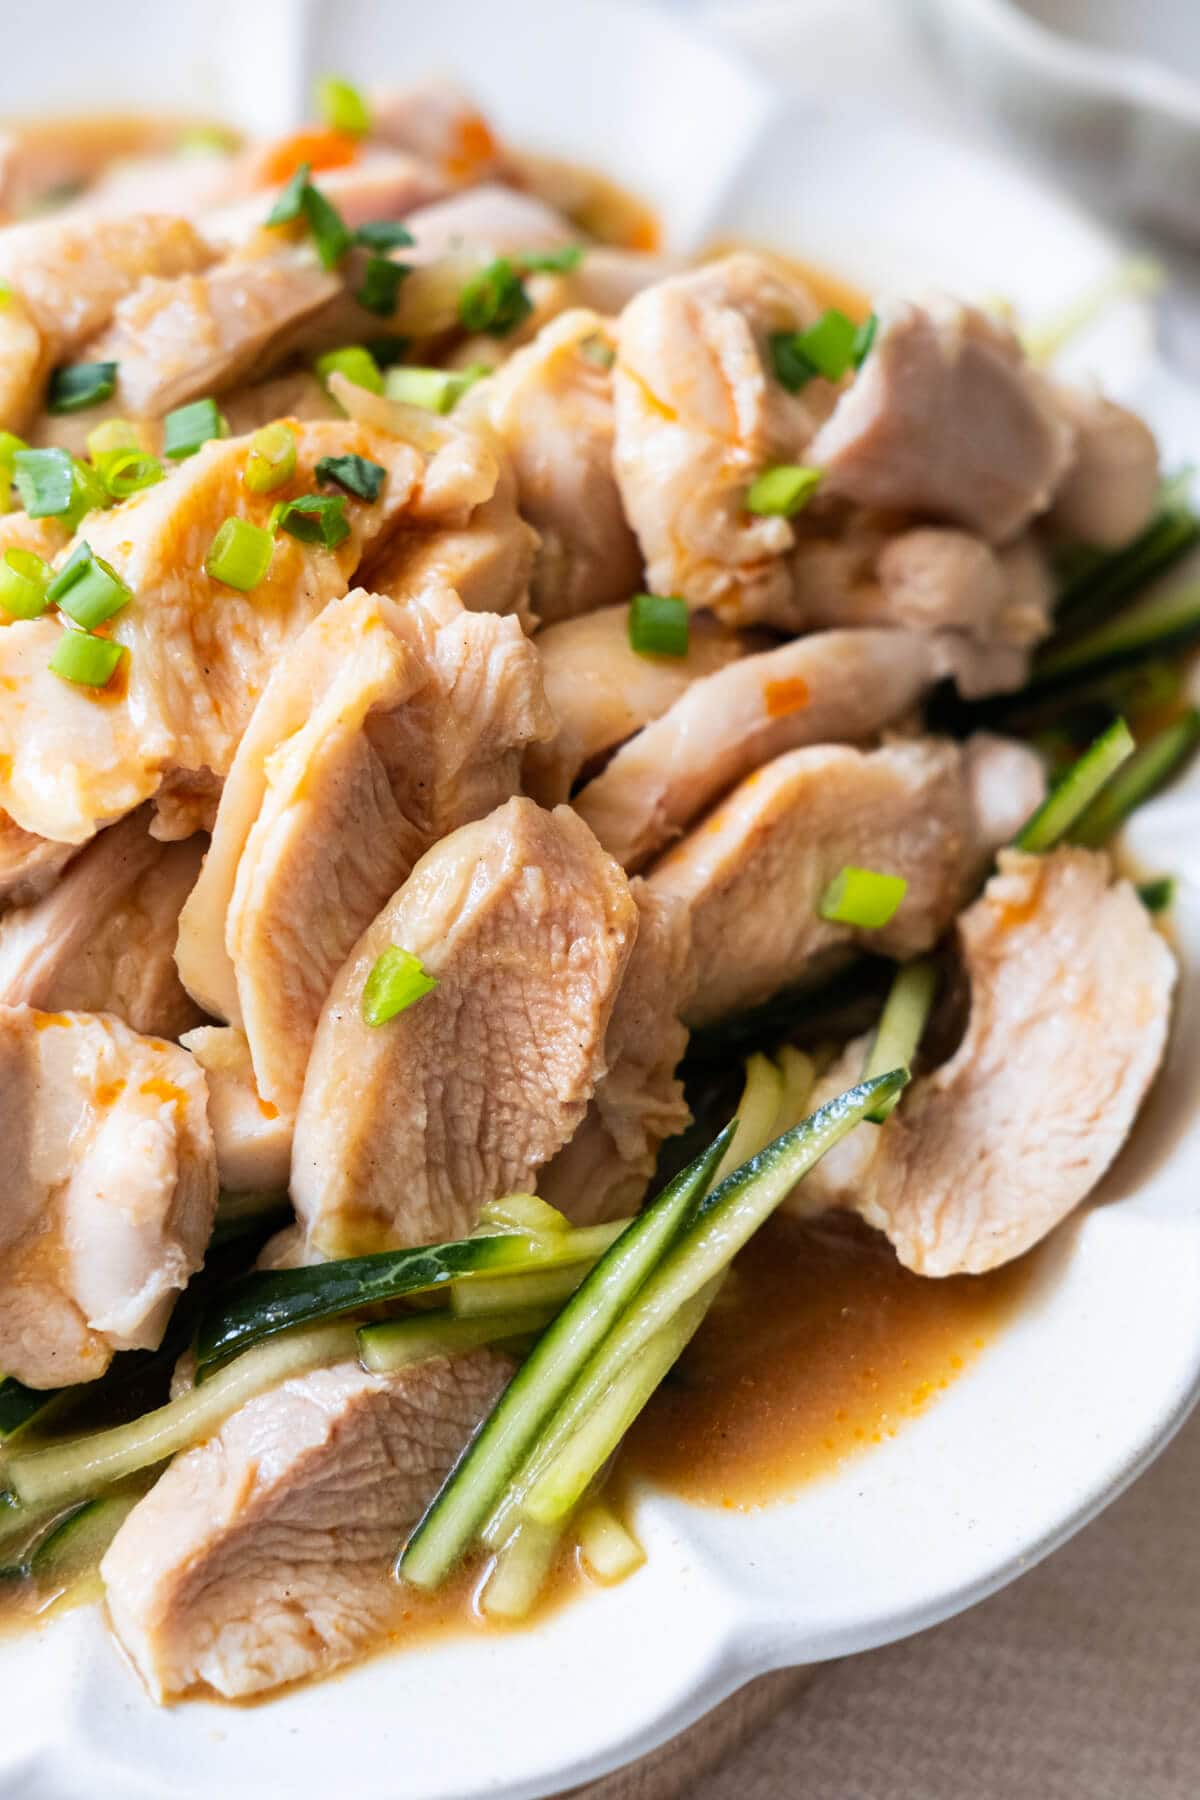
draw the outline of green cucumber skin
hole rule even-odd
[[[35,1390],[27,1387],[13,1377],[0,1378],[0,1443],[7,1441],[33,1422],[58,1400],[66,1390],[60,1389]]]

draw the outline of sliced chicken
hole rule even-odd
[[[712,606],[735,622],[769,621],[792,627],[794,607],[787,558],[794,544],[794,529],[785,517],[756,517],[744,507],[748,486],[768,465],[808,461],[807,445],[836,397],[833,386],[818,376],[794,396],[772,374],[768,341],[773,332],[802,330],[819,315],[807,289],[760,255],[740,253],[649,287],[629,303],[617,325],[617,359],[613,373],[616,427],[615,469],[626,516],[638,536],[651,592],[683,595],[693,607]]]
[[[489,418],[512,456],[522,516],[537,530],[540,542],[531,583],[532,607],[545,624],[627,598],[641,586],[641,554],[626,520],[613,471],[612,373],[595,355],[611,354],[609,333],[597,313],[574,308],[543,328],[533,343],[513,354],[490,385]]]
[[[247,435],[282,418],[288,418],[306,422],[341,419],[345,415],[321,380],[307,369],[293,369],[222,395],[221,410],[233,436]]]
[[[365,552],[393,530],[422,478],[423,461],[407,444],[350,422],[297,425],[298,459],[294,483],[272,495],[254,496],[243,485],[247,440],[209,442],[168,480],[86,522],[86,540],[116,570],[135,596],[113,622],[113,635],[131,651],[116,691],[72,687],[47,668],[62,627],[50,616],[0,629],[0,675],[7,697],[0,721],[0,804],[24,830],[76,844],[155,793],[172,769],[224,776],[257,698],[282,650],[331,599],[342,594]],[[323,455],[360,454],[388,471],[380,498],[372,504],[347,500],[348,536],[333,552],[279,533],[269,571],[254,590],[245,594],[207,576],[204,564],[213,539],[226,518],[235,515],[264,526],[275,500],[316,490],[315,464]]]
[[[687,655],[680,657],[647,656],[635,651],[629,641],[629,607],[622,605],[600,609],[548,627],[536,636],[547,700],[558,725],[550,739],[531,746],[525,757],[524,777],[527,790],[545,806],[567,800],[578,776],[597,760],[669,709],[694,681],[722,669],[752,648],[755,639],[723,628],[708,614],[692,616]]]
[[[738,780],[783,751],[809,744],[869,739],[907,713],[932,683],[941,665],[933,646],[920,637],[899,631],[864,630],[823,632],[740,660],[692,683],[667,711],[618,750],[602,773],[581,790],[574,805],[608,851],[629,870],[640,868]]]
[[[203,1076],[185,1051],[159,1040],[140,1036],[113,1017],[0,1006],[0,1118],[7,1147],[7,1167],[0,1213],[0,1368],[34,1388],[88,1382],[103,1373],[115,1351],[157,1346],[176,1296],[203,1259],[218,1194]]]
[[[406,86],[377,91],[371,96],[372,136],[377,141],[413,153],[439,169],[452,182],[467,184],[480,183],[503,170],[503,152],[491,127],[471,97],[450,80],[429,78]]]
[[[231,1026],[198,1026],[184,1034],[179,1041],[189,1050],[204,1073],[208,1094],[208,1114],[214,1142],[220,1188],[229,1192],[270,1192],[286,1190],[290,1167],[293,1122],[258,1092],[245,1034]]]
[[[1010,839],[1043,798],[1044,780],[1038,758],[1023,746],[979,737],[963,748],[947,740],[924,738],[865,752],[839,744],[796,749],[752,773],[697,827],[656,865],[649,879],[653,891],[681,902],[690,913],[697,972],[696,991],[684,1016],[697,1027],[761,1003],[780,990],[829,973],[855,946],[904,961],[935,944],[970,897],[998,845]],[[882,928],[867,930],[824,919],[818,909],[829,882],[848,864],[903,878],[908,888],[893,919]],[[982,810],[975,803],[976,770],[989,804]]]
[[[517,790],[522,752],[531,739],[550,730],[536,651],[514,619],[467,612],[451,593],[436,590],[404,607],[360,592],[333,604],[299,638],[275,671],[236,756],[217,819],[212,852],[181,922],[179,961],[185,980],[208,1009],[244,1026],[260,1092],[286,1116],[295,1116],[317,1020],[335,976],[363,932],[431,845],[458,826],[485,815]]]
[[[13,548],[30,551],[48,561],[53,561],[69,541],[70,532],[57,517],[31,518],[21,510],[0,515],[0,555]]]
[[[1155,509],[1160,475],[1157,444],[1151,431],[1137,415],[1093,392],[1059,386],[1053,391],[1058,410],[1074,433],[1075,459],[1056,491],[1048,522],[1063,538],[1106,549],[1119,548],[1137,536],[1149,522]]]
[[[364,934],[336,980],[323,1010],[308,1070],[294,1141],[292,1196],[313,1247],[325,1256],[454,1237],[470,1229],[484,1200],[533,1186],[538,1171],[578,1129],[606,1065],[605,1035],[637,931],[638,913],[624,876],[573,812],[562,806],[550,814],[520,797],[446,837],[423,857],[403,887]],[[379,956],[392,944],[417,956],[438,987],[385,1025],[369,1027],[361,1015],[364,982]]]
[[[430,262],[466,247],[493,255],[552,250],[578,241],[579,233],[570,223],[535,197],[496,183],[485,182],[411,212],[405,222],[414,239],[414,247],[404,254],[413,261]]]
[[[0,812],[0,908],[8,906],[24,907],[35,901],[52,888],[60,873],[77,851],[74,845],[58,843],[24,831],[6,814]]]
[[[181,985],[173,958],[180,910],[199,873],[205,841],[199,837],[167,845],[149,836],[150,811],[147,807],[101,833],[76,856],[70,867],[45,896],[0,918],[0,1002],[11,1005],[25,1003],[45,1010],[112,1013],[137,1032],[175,1039],[204,1017]]]
[[[244,1404],[207,1443],[177,1458],[128,1517],[105,1556],[101,1569],[113,1628],[155,1700],[168,1701],[202,1689],[229,1699],[260,1693],[343,1664],[396,1629],[401,1599],[390,1573],[395,1553],[513,1371],[508,1359],[485,1349],[452,1360],[435,1359],[380,1377],[349,1361],[296,1378]]]
[[[0,218],[18,219],[40,205],[46,205],[102,173],[111,160],[171,149],[180,139],[180,122],[177,116],[149,114],[140,109],[136,112],[11,119],[0,132]]]
[[[605,1044],[606,1071],[576,1135],[540,1173],[537,1192],[581,1225],[635,1212],[643,1199],[662,1142],[687,1128],[692,1119],[675,1072],[687,1046],[688,1031],[679,1018],[696,986],[688,910],[683,903],[636,878],[630,885],[639,913],[638,935],[610,1021]]]
[[[904,1265],[928,1276],[983,1272],[1019,1255],[1036,1243],[1089,1194],[1122,1147],[1160,1063],[1166,1040],[1176,964],[1129,882],[1113,879],[1106,855],[1068,848],[1040,857],[1005,850],[983,895],[961,918],[958,936],[971,994],[966,1033],[951,1060],[913,1084],[884,1126],[861,1126],[827,1156],[796,1195],[802,1209],[851,1206],[889,1237]],[[827,1097],[860,1071],[865,1044],[858,1044],[826,1079]]]
[[[1049,505],[1073,458],[1074,432],[1060,410],[1047,380],[1027,363],[1016,335],[989,314],[938,300],[924,307],[904,302],[884,311],[873,347],[855,379],[809,447],[807,460],[823,469],[826,489],[866,506],[894,508],[961,525],[994,543],[1009,541]]]
[[[52,367],[83,347],[105,327],[116,305],[146,277],[171,277],[201,271],[213,260],[214,251],[184,219],[154,214],[135,214],[103,220],[48,220],[7,230],[0,237],[0,279],[14,295],[0,317],[0,426],[19,432],[39,405],[41,386]]]

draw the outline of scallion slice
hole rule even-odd
[[[1104,786],[1070,831],[1071,841],[1089,847],[1101,847],[1135,810],[1163,786],[1191,756],[1200,740],[1200,709],[1192,708],[1137,749]]]
[[[91,635],[84,631],[65,629],[62,634],[48,664],[50,670],[73,684],[96,688],[107,686],[127,652],[124,646],[112,640]]]
[[[164,480],[165,471],[159,459],[135,447],[105,452],[94,459],[97,472],[108,494],[119,502]]]
[[[269,493],[286,483],[295,472],[298,448],[295,433],[284,422],[278,421],[258,430],[252,437],[243,476],[244,484],[249,491],[258,494]]]
[[[197,452],[205,443],[228,435],[228,427],[219,410],[215,399],[206,397],[189,403],[168,413],[164,421],[164,455],[175,460],[184,459]]]
[[[132,598],[131,591],[109,563],[96,556],[86,541],[79,545],[69,560],[53,579],[47,591],[47,598],[85,631],[91,631],[121,610]]]
[[[380,253],[397,248],[412,246],[415,241],[410,231],[400,221],[381,220],[366,222],[355,230],[354,239],[357,244]]]
[[[349,345],[332,350],[317,357],[314,365],[318,378],[327,383],[331,374],[340,373],[353,383],[381,396],[384,391],[384,378],[377,363],[368,349],[360,345]]]
[[[690,624],[687,603],[683,598],[642,593],[634,596],[630,604],[628,623],[629,642],[634,651],[643,655],[662,655],[680,658],[688,654]]]
[[[72,494],[70,504],[62,516],[69,529],[75,530],[83,518],[93,511],[107,508],[112,505],[113,499],[97,471],[88,463],[72,457]]]
[[[73,460],[65,449],[57,448],[22,449],[13,456],[13,477],[24,509],[30,518],[66,515],[71,508],[75,490],[75,476]]]
[[[393,945],[388,947],[375,961],[364,984],[361,1003],[362,1018],[371,1027],[380,1027],[437,988],[437,980],[426,972],[418,958],[410,952]]]
[[[576,269],[582,261],[585,247],[577,243],[552,250],[522,253],[518,261],[525,272],[567,273]]]
[[[110,360],[66,365],[54,371],[50,378],[47,399],[47,410],[53,414],[67,414],[93,406],[111,397],[115,389],[118,365]]]
[[[400,285],[410,272],[408,265],[395,262],[384,256],[372,255],[367,260],[363,273],[363,278],[355,296],[361,306],[378,316],[389,317],[395,312]]]
[[[239,517],[228,517],[214,536],[205,563],[205,570],[211,578],[240,591],[249,592],[261,582],[270,567],[274,549],[274,537],[270,531]]]
[[[27,549],[11,547],[0,560],[0,607],[12,617],[29,620],[41,616],[50,604],[46,592],[51,579],[51,570],[43,559]]]
[[[854,368],[860,368],[873,347],[878,328],[878,316],[872,311],[868,317],[857,326],[851,350],[851,360]]]
[[[306,495],[277,505],[271,516],[271,531],[281,529],[302,542],[321,545],[331,551],[349,536],[350,525],[345,512],[346,501],[343,496]]]
[[[748,512],[758,515],[791,517],[800,511],[814,495],[821,483],[823,471],[817,468],[800,465],[778,465],[763,471],[754,481],[747,492],[745,506]]]
[[[1069,832],[1117,770],[1135,753],[1135,742],[1124,720],[1118,718],[1070,768],[1027,822],[1014,841],[1016,849],[1035,854],[1049,850]]]
[[[344,78],[333,75],[327,75],[320,78],[317,84],[317,106],[319,115],[326,125],[349,136],[358,137],[367,135],[372,129],[372,117],[368,103],[359,89]]]
[[[789,392],[798,392],[817,375],[833,381],[839,380],[867,354],[875,334],[865,326],[857,327],[849,317],[838,309],[830,308],[811,326],[800,332],[773,332],[769,339],[769,350],[774,375]]]
[[[1149,912],[1157,914],[1168,909],[1173,902],[1176,884],[1175,878],[1168,876],[1153,879],[1139,885],[1137,889],[1138,895]]]
[[[86,442],[88,454],[94,463],[98,463],[100,458],[118,451],[133,450],[142,450],[144,446],[137,425],[131,421],[122,419],[107,419],[87,433]]]
[[[11,508],[15,458],[18,452],[29,448],[27,442],[9,431],[0,431],[0,514],[7,513]]]
[[[389,370],[384,380],[384,391],[389,399],[444,415],[450,412],[462,396],[480,377],[470,370],[463,371],[411,366],[401,366]],[[484,365],[475,365],[474,369],[483,370]]]
[[[315,476],[318,484],[333,483],[355,498],[371,503],[378,499],[387,475],[386,468],[358,454],[350,454],[321,457],[315,465]]]
[[[328,270],[334,269],[354,243],[354,236],[334,206],[310,181],[310,164],[303,163],[281,191],[265,222],[267,227],[277,227],[292,223],[302,216],[306,221],[322,266]]]
[[[897,1067],[909,1071],[924,1031],[937,989],[937,969],[932,961],[922,958],[901,966],[897,970],[863,1067],[862,1078],[866,1082]],[[901,1098],[897,1092],[865,1116],[873,1123],[882,1123]]]
[[[460,322],[469,332],[484,332],[497,337],[508,335],[532,313],[532,303],[517,269],[509,259],[500,256],[465,283],[459,296],[458,309]]]
[[[818,906],[819,915],[827,921],[846,924],[861,929],[878,929],[888,924],[895,915],[904,898],[908,883],[903,877],[846,864],[834,877],[825,889]]]

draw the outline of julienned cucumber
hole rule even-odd
[[[1115,773],[1135,752],[1134,740],[1123,719],[1117,719],[1068,770],[1013,841],[1017,849],[1030,853],[1042,853],[1050,849],[1066,835]]]
[[[41,1539],[29,1560],[28,1571],[41,1588],[63,1591],[82,1577],[98,1569],[101,1560],[123,1522],[142,1496],[143,1487],[132,1491],[107,1495],[85,1503],[70,1514]]]
[[[1056,625],[1069,628],[1088,622],[1099,625],[1130,596],[1161,574],[1200,540],[1200,521],[1186,501],[1190,478],[1164,483],[1160,509],[1134,542],[1113,553],[1082,553],[1076,567],[1060,587],[1056,612]]]
[[[1073,842],[1090,847],[1101,847],[1134,811],[1164,785],[1192,754],[1200,740],[1200,710],[1193,708],[1142,745],[1107,783],[1068,833]]]
[[[29,1388],[11,1376],[0,1377],[0,1444],[8,1444],[37,1420],[44,1419],[67,1390],[40,1390]]]
[[[552,1320],[558,1307],[523,1307],[512,1311],[481,1316],[461,1317],[445,1313],[419,1314],[357,1328],[359,1358],[370,1372],[387,1373],[429,1358],[452,1355],[490,1344],[503,1343],[537,1334]]]

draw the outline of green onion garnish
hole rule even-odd
[[[346,225],[337,210],[311,182],[309,164],[302,164],[280,193],[265,222],[267,227],[276,227],[292,223],[303,215],[313,239],[322,267],[328,270],[334,269],[354,243],[354,235]]]
[[[213,398],[206,397],[187,404],[168,413],[164,421],[164,454],[175,460],[187,458],[198,451],[205,443],[228,435],[228,427]]]
[[[133,598],[130,590],[109,563],[95,555],[85,540],[76,549],[68,561],[49,584],[46,597],[85,631],[91,631],[121,610]]]
[[[855,369],[860,368],[873,347],[878,329],[878,317],[873,311],[856,329],[852,348],[851,359]]]
[[[1014,840],[1016,849],[1035,854],[1047,851],[1068,833],[1118,768],[1134,754],[1134,740],[1124,720],[1119,717],[1068,770]]]
[[[46,409],[53,414],[66,414],[87,408],[100,403],[112,395],[116,386],[117,363],[108,361],[72,364],[57,369],[50,377]]]
[[[319,484],[333,483],[355,497],[368,502],[377,501],[388,472],[384,467],[357,454],[321,457],[315,465],[315,477]]]
[[[815,494],[822,480],[823,471],[813,467],[785,464],[769,468],[757,477],[747,492],[745,503],[746,510],[752,514],[791,517],[802,509]]]
[[[608,343],[600,332],[595,332],[582,339],[577,346],[580,355],[594,365],[604,370],[611,370],[616,358],[615,349]]]
[[[364,309],[383,317],[390,317],[395,310],[400,286],[410,271],[407,265],[394,262],[383,256],[371,255],[366,262],[362,282],[355,296]]]
[[[86,445],[89,456],[95,464],[103,456],[117,451],[132,450],[141,450],[143,446],[137,425],[131,421],[122,419],[107,419],[87,432]]]
[[[419,959],[412,952],[390,945],[376,960],[369,973],[363,987],[361,1009],[364,1022],[373,1027],[381,1026],[436,988],[437,980],[425,971]]]
[[[1192,755],[1200,739],[1200,709],[1191,708],[1178,719],[1145,742],[1105,785],[1092,803],[1076,822],[1070,833],[1071,842],[1093,848],[1102,846],[1135,810],[1161,788]]]
[[[628,623],[629,642],[636,653],[645,655],[686,656],[689,648],[689,611],[684,598],[643,593],[634,596],[630,604]]]
[[[93,636],[86,632],[66,629],[62,634],[48,664],[51,671],[74,684],[99,688],[108,684],[126,653],[125,646],[112,640]]]
[[[13,297],[13,291],[9,285],[4,282],[0,282],[0,310],[6,308],[11,304]]]
[[[32,619],[42,615],[49,604],[46,591],[52,575],[49,565],[33,552],[17,547],[7,549],[0,563],[0,607],[13,618]]]
[[[409,405],[420,407],[439,414],[448,414],[467,390],[482,376],[491,372],[487,365],[475,364],[465,370],[447,370],[426,367],[402,366],[389,370],[384,380],[384,390],[388,398]]]
[[[1137,889],[1139,897],[1150,913],[1156,914],[1168,909],[1173,902],[1176,883],[1174,876],[1156,878],[1139,885]]]
[[[556,249],[540,252],[522,253],[519,259],[521,268],[527,272],[565,273],[575,270],[583,260],[584,250],[583,245],[573,244]]]
[[[213,539],[205,564],[205,570],[211,578],[240,591],[249,592],[259,584],[269,569],[274,549],[273,533],[236,516],[225,520]]]
[[[397,248],[411,246],[415,241],[409,229],[398,221],[381,220],[366,222],[355,230],[354,239],[357,244],[380,253]]]
[[[516,328],[532,311],[532,303],[516,267],[506,258],[500,257],[479,272],[465,284],[459,296],[458,309],[460,322],[469,331],[504,336]]]
[[[317,357],[314,365],[318,378],[327,383],[331,374],[340,373],[352,383],[378,395],[384,393],[384,378],[372,354],[362,345],[349,345],[325,353]]]
[[[290,501],[279,503],[272,512],[270,527],[272,531],[282,529],[302,542],[321,545],[327,549],[334,549],[350,534],[350,526],[345,513],[346,500],[343,496],[306,495]]]
[[[866,355],[874,338],[872,320],[858,328],[840,309],[830,308],[812,326],[801,332],[775,332],[770,335],[769,348],[774,375],[789,392],[797,392],[818,374],[832,381],[840,379]]]
[[[71,530],[76,529],[82,519],[93,510],[106,509],[113,503],[113,499],[97,471],[89,464],[76,458],[72,458],[72,498],[63,519]]]
[[[818,904],[818,912],[823,919],[864,929],[878,929],[888,924],[895,915],[904,898],[908,885],[905,878],[873,870],[848,865],[843,867],[827,886]]]
[[[359,89],[343,78],[327,74],[318,80],[316,93],[318,113],[324,123],[334,129],[350,136],[366,136],[372,128],[372,119],[369,106]]]
[[[271,493],[291,478],[296,468],[298,447],[295,434],[284,422],[278,421],[257,431],[252,438],[243,475],[244,484],[249,491],[259,494]]]
[[[11,491],[13,480],[15,455],[19,452],[28,448],[27,443],[15,434],[7,431],[0,431],[0,514],[8,513],[12,503]]]
[[[118,502],[163,481],[165,472],[159,459],[134,447],[104,453],[94,459],[97,472],[108,494]]]
[[[13,457],[13,477],[24,509],[30,518],[58,516],[66,514],[71,507],[75,489],[74,464],[68,452],[60,448],[20,450]]]

